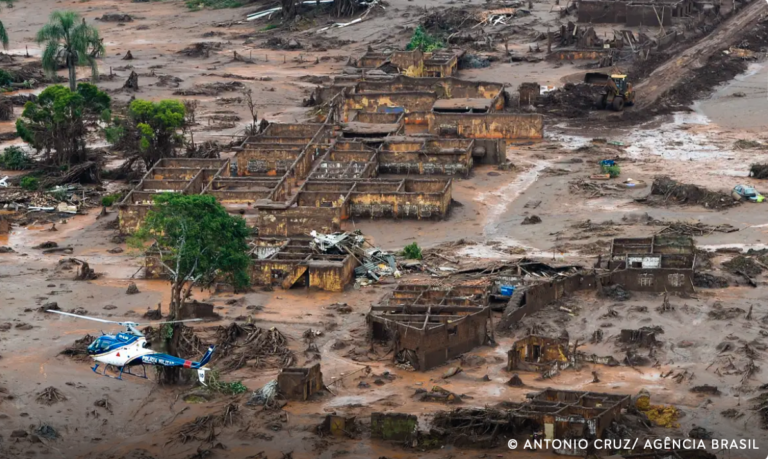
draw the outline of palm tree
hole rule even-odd
[[[42,27],[38,33],[36,39],[39,44],[45,43],[42,59],[43,70],[54,76],[60,63],[64,63],[68,67],[70,89],[74,92],[76,88],[76,66],[90,66],[93,80],[98,77],[98,67],[95,57],[104,54],[104,47],[97,28],[88,25],[77,13],[69,11],[60,12],[55,10],[50,17],[50,22]]]
[[[7,49],[9,44],[9,37],[1,20],[0,23],[0,40],[4,49]],[[13,0],[0,0],[0,3],[6,3],[11,8],[13,4]]]

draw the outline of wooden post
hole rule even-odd
[[[550,28],[548,25],[547,34],[547,52],[550,53],[551,53],[552,40],[552,34],[550,30]]]

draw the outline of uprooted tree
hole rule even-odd
[[[59,166],[67,166],[83,162],[87,159],[86,140],[89,125],[93,125],[100,119],[108,118],[111,101],[110,97],[92,84],[79,83],[75,92],[62,85],[50,86],[41,93],[36,100],[27,102],[21,116],[16,122],[17,134],[39,152],[43,151],[45,160]]]
[[[156,195],[153,208],[147,215],[143,225],[130,242],[134,247],[142,247],[153,239],[155,243],[153,249],[157,251],[161,263],[168,275],[171,286],[170,318],[177,318],[184,301],[189,298],[194,287],[207,288],[220,281],[232,284],[237,289],[248,287],[250,261],[246,239],[250,232],[242,218],[229,215],[213,196],[203,195],[182,195],[170,193]],[[168,352],[175,355],[179,346],[181,324],[169,325],[165,336]],[[179,378],[179,369],[164,369],[162,378],[165,383],[176,383]]]

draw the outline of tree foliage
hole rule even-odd
[[[164,100],[156,102],[137,99],[130,103],[126,118],[115,118],[112,125],[105,129],[105,134],[108,141],[123,149],[134,151],[138,151],[149,168],[161,158],[175,156],[177,149],[183,145],[183,137],[180,131],[185,127],[187,111],[183,102],[176,100]]]
[[[422,258],[422,251],[416,242],[410,244],[405,246],[403,251],[403,255],[406,259],[410,259],[421,260]]]
[[[97,28],[88,25],[77,13],[70,11],[54,11],[50,17],[50,22],[42,27],[37,33],[36,41],[43,46],[42,63],[44,70],[51,75],[55,75],[60,65],[65,65],[68,69],[70,90],[74,92],[76,88],[76,66],[87,66],[91,68],[92,79],[96,80],[98,76],[98,65],[95,59],[104,54],[105,49]]]
[[[4,49],[7,49],[9,44],[9,37],[3,23],[0,20],[0,41]],[[0,0],[0,4],[5,3],[9,7],[13,7],[13,0]]]
[[[16,122],[16,129],[21,138],[32,145],[38,151],[44,151],[47,160],[57,165],[68,165],[86,160],[86,144],[85,137],[88,132],[86,122],[96,121],[99,117],[108,114],[111,102],[110,97],[95,86],[87,83],[80,83],[74,92],[64,86],[56,85],[46,88],[35,101],[27,101],[21,116]]]
[[[31,168],[33,163],[29,157],[20,147],[14,145],[5,148],[2,154],[0,154],[0,168],[10,170],[22,170]]]
[[[444,47],[443,42],[438,38],[430,34],[420,25],[415,30],[413,35],[410,41],[406,47],[407,50],[411,50],[418,49],[424,52],[431,52]]]
[[[135,245],[153,239],[162,264],[168,272],[172,287],[171,304],[171,315],[176,316],[183,302],[189,295],[194,286],[208,287],[218,280],[223,280],[233,284],[237,288],[245,288],[249,283],[249,269],[250,261],[246,239],[251,234],[242,218],[230,215],[211,195],[184,195],[173,193],[165,193],[155,196],[153,209],[149,211],[141,228],[134,236],[132,244]]]

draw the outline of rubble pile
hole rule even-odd
[[[751,164],[749,175],[754,178],[759,179],[768,179],[768,164],[756,164]]]
[[[478,17],[473,12],[466,8],[451,7],[446,9],[435,8],[423,18],[422,25],[426,31],[434,34],[449,35],[462,29],[468,29],[479,23]]]
[[[600,88],[586,84],[575,84],[569,83],[560,88],[549,92],[538,98],[537,105],[538,111],[568,118],[576,118],[588,116],[588,112],[595,107],[595,102],[602,93]]]
[[[745,274],[751,277],[761,274],[766,268],[764,264],[750,256],[740,255],[722,263],[723,268],[732,273],[737,274]]]
[[[242,91],[245,87],[244,83],[237,81],[230,81],[228,82],[216,82],[196,85],[191,88],[185,89],[181,89],[174,91],[173,95],[192,96],[197,96],[201,95],[210,96],[214,96],[224,92],[233,92]]]
[[[192,58],[209,57],[211,52],[214,51],[219,50],[223,48],[223,43],[217,42],[199,42],[193,44],[182,50],[177,53]]]
[[[660,202],[666,204],[670,202],[686,205],[701,205],[707,208],[714,209],[722,209],[738,205],[740,201],[735,201],[731,195],[727,193],[711,191],[696,185],[679,183],[667,176],[662,176],[654,179],[651,189],[651,195],[648,199],[647,203],[654,203],[656,197]]]
[[[492,408],[459,408],[451,411],[439,411],[435,413],[430,433],[446,439],[452,444],[459,446],[464,445],[482,445],[486,447],[492,447],[504,436],[515,433],[509,411]]]
[[[739,229],[729,224],[713,225],[708,225],[701,222],[671,221],[653,220],[648,224],[658,226],[665,226],[657,234],[668,234],[692,236],[702,236],[715,233],[715,232],[728,233],[739,231]]]
[[[401,273],[398,268],[395,256],[389,253],[371,245],[360,232],[346,233],[324,234],[313,231],[309,234],[314,238],[309,246],[319,253],[327,254],[352,255],[360,264],[355,270],[356,284],[367,285],[372,281],[377,282],[382,276],[389,276],[400,277]]]

